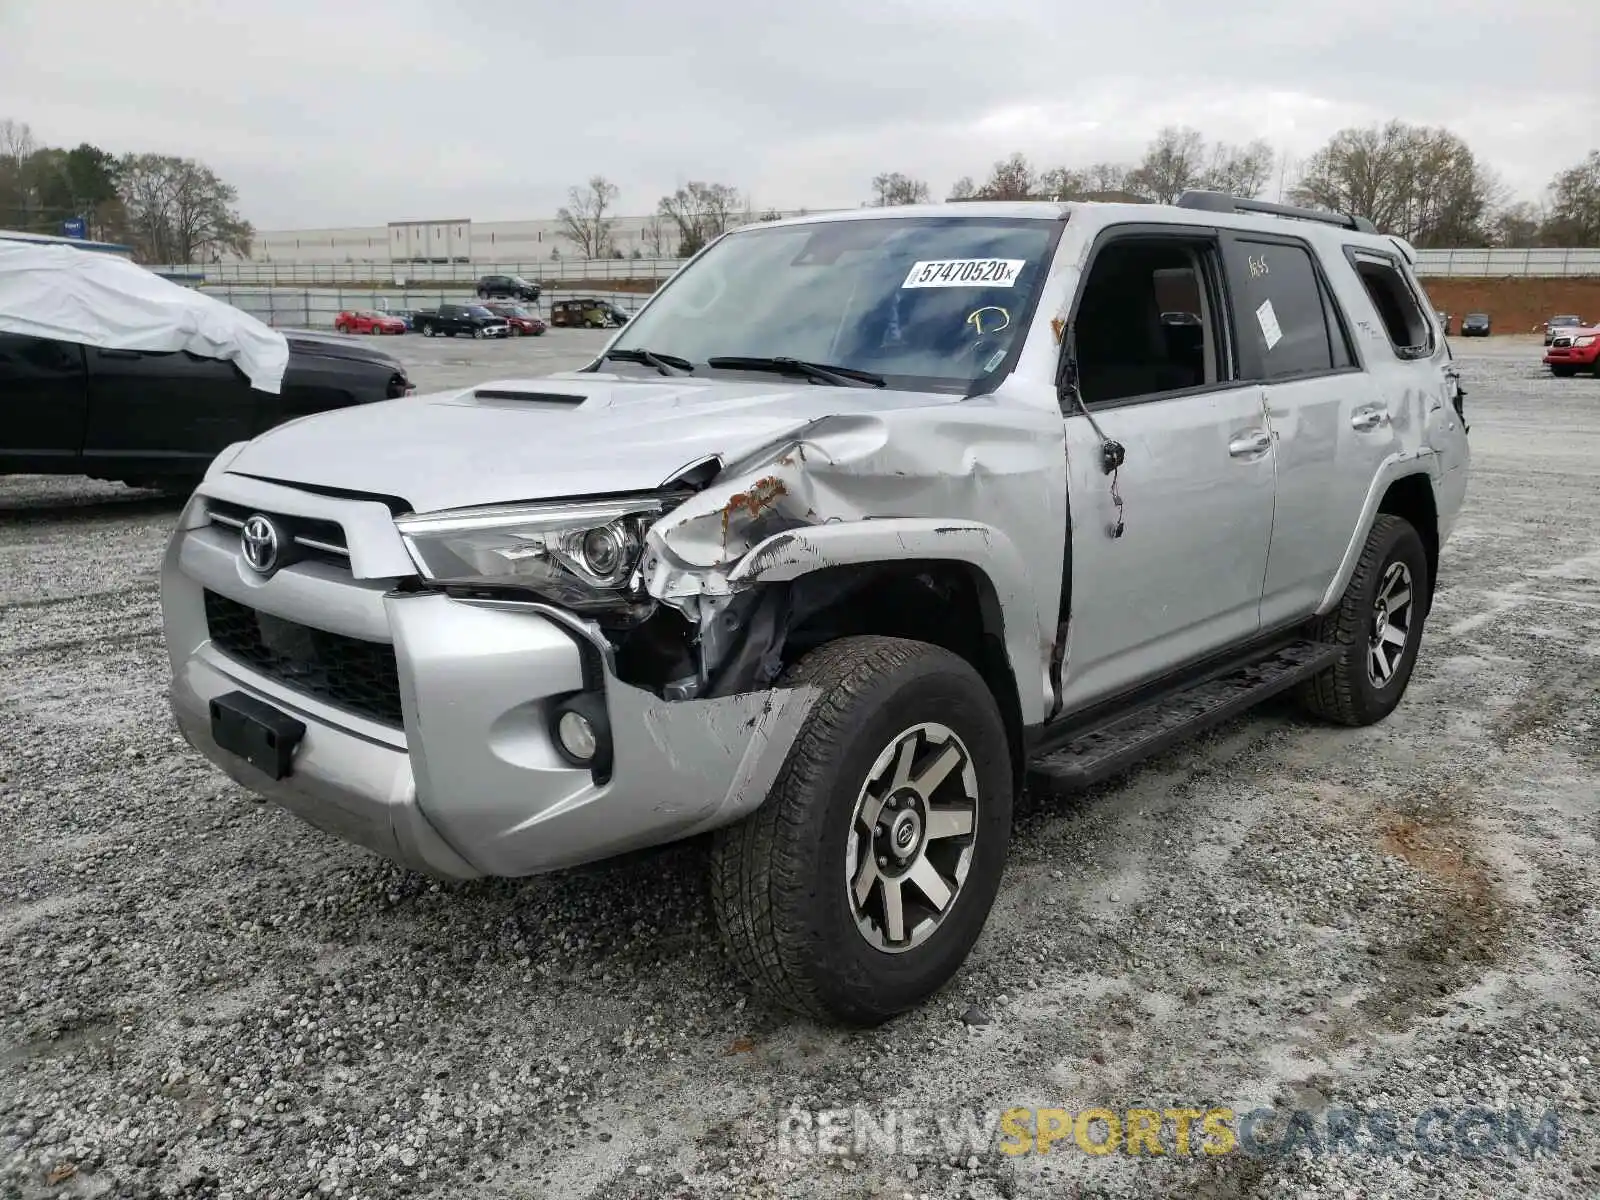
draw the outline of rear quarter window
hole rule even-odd
[[[1280,379],[1328,372],[1350,365],[1348,350],[1341,344],[1337,362],[1329,327],[1330,305],[1325,296],[1310,250],[1302,244],[1237,236],[1225,240],[1224,258],[1240,344],[1242,367],[1257,379]]]

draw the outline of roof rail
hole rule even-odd
[[[1233,196],[1218,191],[1190,190],[1183,193],[1176,202],[1178,207],[1215,212],[1251,213],[1320,222],[1359,232],[1375,234],[1380,232],[1371,220],[1362,216],[1354,216]]]

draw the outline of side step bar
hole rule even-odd
[[[1258,659],[1233,666],[1155,696],[1132,708],[1112,713],[1073,735],[1065,744],[1034,759],[1029,768],[1029,781],[1056,790],[1086,787],[1114,775],[1192,735],[1231,718],[1325,669],[1338,657],[1340,647],[1304,639],[1289,643]]]

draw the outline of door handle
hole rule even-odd
[[[1257,429],[1241,435],[1230,441],[1228,449],[1230,456],[1238,458],[1252,457],[1270,451],[1272,444],[1271,434],[1266,431]]]
[[[138,351],[100,348],[96,350],[100,357],[111,359],[123,359],[136,360],[142,358],[142,353]]]
[[[1357,410],[1353,415],[1351,421],[1352,428],[1358,431],[1371,431],[1389,422],[1389,415],[1387,411],[1379,407],[1368,407]]]

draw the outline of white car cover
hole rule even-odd
[[[187,351],[199,356],[234,361],[256,389],[279,394],[290,355],[287,339],[262,321],[224,302],[169,281],[119,256],[62,245],[0,239],[0,331],[110,349],[164,352]]]

